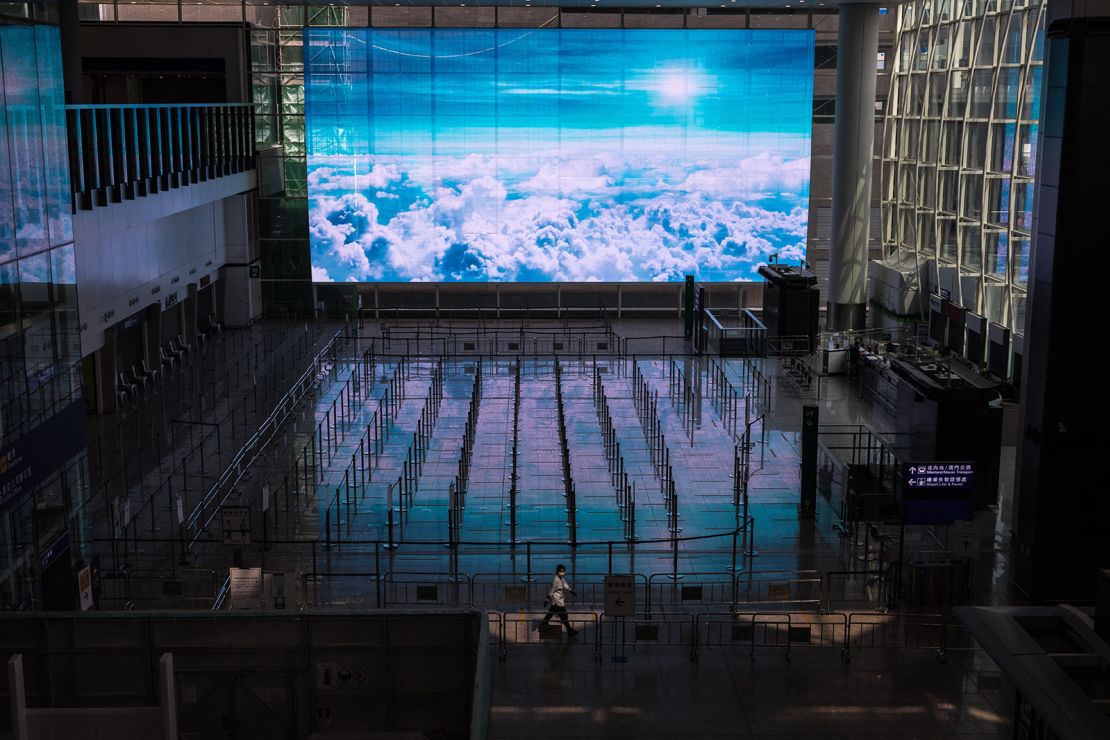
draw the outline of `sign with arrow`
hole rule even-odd
[[[970,490],[973,486],[974,470],[973,463],[963,462],[954,463],[912,463],[907,466],[905,477],[907,488],[914,489]]]
[[[605,598],[604,617],[627,617],[634,616],[636,607],[635,578],[634,574],[609,574],[604,577],[604,594]]]
[[[973,521],[960,520],[953,523],[949,531],[949,548],[953,558],[962,558],[979,559],[982,544],[979,526]]]

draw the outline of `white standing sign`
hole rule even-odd
[[[262,484],[262,511],[264,512],[268,511],[270,504],[270,492],[268,484]]]
[[[230,582],[230,606],[232,610],[257,609],[262,608],[263,578],[262,568],[229,568]]]
[[[91,567],[84,567],[78,574],[79,595],[80,607],[81,611],[85,611],[90,610],[93,606],[94,602],[92,590],[92,580]]]
[[[617,575],[611,574],[605,576],[604,583],[605,600],[604,615],[608,617],[625,617],[634,616],[636,603],[635,584],[635,576],[631,574]]]

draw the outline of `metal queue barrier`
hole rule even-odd
[[[685,574],[680,582],[670,574],[654,574],[648,580],[648,614],[653,607],[673,606],[684,607],[707,606],[730,606],[734,609],[739,605],[768,604],[781,608],[790,604],[796,609],[811,609],[816,613],[822,606],[822,580],[816,571],[806,571],[791,575],[780,572],[754,573],[739,575],[732,572]]]
[[[310,391],[314,391],[319,385],[321,373],[326,366],[329,373],[335,366],[335,358],[341,347],[346,345],[350,340],[344,333],[337,332],[285,396],[279,400],[269,418],[259,426],[258,431],[248,439],[216,482],[195,505],[184,521],[179,521],[182,539],[187,550],[196,542],[216,516],[220,505],[224,503],[247,470],[277,436],[286,419],[292,414]]]
[[[827,613],[815,614],[786,611],[716,612],[668,615],[664,618],[640,613],[628,618],[612,618],[594,612],[570,611],[568,617],[580,632],[575,638],[564,638],[560,632],[534,629],[545,613],[535,612],[487,612],[487,621],[501,660],[506,660],[510,649],[533,647],[553,642],[592,648],[597,659],[602,660],[607,647],[616,651],[631,648],[633,652],[652,647],[678,647],[688,650],[691,661],[696,662],[705,651],[736,649],[746,652],[753,662],[762,651],[779,652],[789,662],[794,651],[823,649],[837,652],[843,662],[849,662],[853,653],[874,650],[919,650],[944,662],[951,651],[974,651],[979,648],[959,620],[950,615],[928,614]]]
[[[692,615],[695,623],[695,639],[691,646],[691,659],[697,661],[702,649],[737,647],[747,649],[751,660],[755,661],[757,648],[773,648],[783,650],[786,659],[790,660],[791,649],[799,647],[823,647],[839,649],[843,660],[847,660],[848,615],[840,613],[815,614],[778,611],[754,612],[702,613]]]
[[[227,413],[213,422],[173,419],[169,421],[167,446],[176,449],[178,439],[187,440],[188,450],[171,462],[169,469],[162,468],[162,433],[152,435],[155,460],[144,464],[143,429],[154,429],[155,404],[136,412],[134,430],[135,448],[125,444],[122,422],[116,427],[121,466],[107,478],[103,478],[103,435],[97,434],[91,453],[98,476],[93,497],[102,496],[111,537],[106,542],[110,550],[97,553],[110,558],[113,566],[102,571],[108,581],[123,582],[125,590],[130,590],[128,575],[145,542],[169,551],[168,565],[174,578],[194,533],[191,527],[207,506],[213,511],[227,491],[264,452],[264,448],[278,436],[287,418],[303,405],[304,398],[318,388],[314,383],[320,363],[328,364],[336,348],[347,340],[338,331],[283,394],[277,395],[285,384],[286,360],[295,361],[297,354],[307,355],[318,338],[318,326],[306,324],[304,334],[295,331],[293,341],[282,344],[280,359],[245,396],[238,387],[233,398],[227,366],[224,381]],[[240,348],[247,347],[247,353],[235,363],[257,368],[260,355],[277,352],[279,348],[266,333],[249,347],[242,341],[244,334],[238,334]],[[239,418],[238,431],[241,435],[253,401],[254,414],[265,415],[268,395],[272,394],[274,406],[232,456],[225,454],[237,438],[236,414]],[[201,387],[195,371],[214,357],[208,350],[177,374],[179,400],[182,396],[181,378],[187,377],[187,386]],[[219,476],[211,487],[205,471],[205,457],[215,457]],[[157,486],[141,486],[156,469],[166,474]],[[201,391],[197,405],[203,408],[206,395],[215,407],[217,393]],[[235,338],[223,340],[216,351],[226,355]],[[162,403],[161,418],[166,419],[166,388],[158,394]],[[259,386],[264,384],[263,405],[260,410],[258,394]],[[152,534],[164,528],[170,535],[159,539]],[[129,474],[131,463],[137,463],[138,473],[135,478]]]
[[[509,608],[534,606],[543,603],[549,584],[547,580],[533,582],[507,581],[502,574],[476,573],[470,579],[470,606]],[[604,579],[607,573],[585,573],[577,572],[572,574],[574,591],[571,607],[576,608],[602,608],[605,602],[604,589]],[[637,583],[637,609],[650,612],[650,606],[647,601],[649,593],[647,588],[648,578],[645,574],[632,574]]]
[[[542,603],[548,582],[523,579],[501,573],[460,573],[440,571],[393,571],[323,572],[313,570],[301,574],[304,607],[351,604],[372,604],[377,607],[438,605],[486,608],[527,608]],[[650,618],[691,610],[738,609],[754,610],[763,607],[780,611],[787,607],[819,613],[822,600],[820,590],[821,578],[802,575],[789,578],[780,572],[738,574],[728,573],[683,574],[686,579],[677,583],[670,573],[632,574],[637,583],[637,609]],[[578,608],[601,608],[604,604],[604,579],[608,572],[576,572],[571,574],[576,592],[572,605]]]
[[[658,391],[652,391],[646,377],[640,369],[637,362],[633,361],[632,389],[633,399],[649,450],[649,457],[660,483],[660,492],[664,501],[668,517],[668,528],[674,537],[683,530],[678,526],[679,513],[677,492],[670,451],[666,440],[658,410]],[[677,559],[677,547],[674,555]]]
[[[569,440],[567,429],[567,419],[563,394],[562,371],[558,356],[554,361],[554,371],[557,409],[557,420],[562,470],[562,478],[564,489],[563,494],[566,500],[567,525],[569,541],[572,548],[577,546],[577,496],[570,455]]]
[[[602,440],[612,484],[615,492],[619,516],[623,524],[624,538],[630,542],[636,540],[636,490],[635,481],[630,481],[624,458],[601,375],[601,369],[595,361],[593,365],[593,398],[601,429]]]
[[[539,645],[562,641],[562,626],[558,619],[553,619],[553,624],[548,630],[540,627],[544,613],[535,614],[504,612],[498,622],[500,632],[498,636],[499,654],[502,660],[506,658],[509,647]],[[601,660],[601,616],[593,612],[568,611],[567,616],[569,623],[579,632],[577,637],[567,639],[564,644],[593,650],[596,659]]]
[[[470,357],[523,356],[529,357],[559,355],[580,358],[596,355],[624,357],[628,340],[605,331],[592,332],[588,331],[567,335],[555,333],[537,336],[532,332],[522,336],[514,331],[503,332],[490,328],[479,334],[470,335],[455,333],[436,335],[399,335],[395,332],[383,331],[381,340],[383,353],[409,356],[421,355]],[[670,337],[673,351],[681,346],[675,337]],[[665,338],[660,337],[661,343],[665,344]]]
[[[349,522],[352,494],[356,503],[366,492],[366,483],[370,481],[375,461],[375,452],[380,449],[382,440],[390,426],[386,416],[394,416],[392,412],[381,413],[382,409],[395,408],[405,396],[405,381],[409,378],[411,361],[407,358],[399,358],[394,370],[393,377],[384,397],[378,404],[377,421],[371,423],[357,451],[352,455],[346,476],[341,479],[334,500],[324,513],[324,535],[317,544],[325,544],[325,550],[344,548],[344,552],[357,553],[361,545],[372,545],[374,560],[378,560],[382,542],[360,542],[352,538],[345,540],[340,521],[340,510],[347,506]],[[348,460],[336,457],[343,439],[350,430],[359,429],[362,413],[358,412],[359,399],[369,396],[371,384],[367,373],[373,373],[378,363],[387,364],[386,356],[376,351],[375,344],[354,360],[356,365],[350,374],[344,387],[326,412],[311,440],[313,451],[306,450],[304,472],[315,484],[305,486],[306,491],[313,489],[322,481],[339,473],[325,471],[328,461],[336,462],[341,465]],[[674,477],[658,411],[658,394],[650,389],[646,378],[633,362],[634,381],[633,386],[638,401],[637,410],[641,416],[641,425],[658,469],[665,472],[660,476],[663,501],[667,507],[669,538],[657,540],[672,545],[675,566],[669,576],[673,579],[678,572],[678,549],[674,543],[698,538],[679,538],[677,494],[674,489]],[[724,586],[712,584],[702,590],[700,597],[694,596],[696,584],[687,582],[684,589],[666,588],[668,594],[679,593],[677,597],[664,596],[662,587],[644,603],[647,608],[654,595],[655,606],[671,605],[688,606],[698,603],[703,605],[728,604],[740,600],[758,601],[769,597],[761,595],[740,597],[744,590],[753,588],[748,583],[729,580],[728,590],[736,592],[737,597],[726,597],[723,592]],[[423,460],[429,440],[419,431],[422,425],[428,437],[435,422],[434,408],[443,395],[441,390],[425,398],[425,410],[412,447],[414,461]],[[635,497],[624,489],[625,477],[622,473],[615,487],[619,504],[626,503],[622,508],[629,510],[626,522],[629,526],[625,534],[627,544],[618,542],[631,557],[633,547],[653,544],[650,540],[633,546],[635,523]],[[569,455],[564,454],[565,482],[568,487],[568,526],[575,546],[608,545],[611,566],[614,543],[596,543],[578,542],[575,532],[574,479],[569,473]],[[742,530],[745,534],[745,544],[751,546],[752,517],[746,517],[737,532],[716,535],[733,537],[733,567],[738,570],[736,534]],[[452,555],[456,554],[460,547],[470,547],[473,543],[460,541],[458,527],[449,527]],[[460,462],[460,475],[457,479],[465,483],[467,463],[466,444]],[[561,395],[562,366],[556,358],[556,379],[557,397]],[[402,496],[402,508],[411,503],[411,492],[406,498],[402,474],[401,485],[395,488]],[[327,374],[340,377],[336,372],[337,365],[341,360],[333,354],[330,360]],[[322,572],[331,572],[329,559],[329,568],[320,568],[314,563],[312,570],[314,580],[323,577]],[[602,391],[598,406],[599,417],[604,419],[607,404]],[[407,547],[429,543],[395,542],[391,536],[388,545]],[[481,372],[475,378],[476,389],[471,398],[480,398]],[[797,595],[788,600],[799,603],[810,601],[805,595]],[[466,574],[459,574],[457,565],[449,569],[458,578],[467,578]],[[293,480],[298,480],[301,466],[295,462]],[[290,544],[271,538],[269,545]],[[616,468],[620,468],[619,450],[614,458]],[[410,477],[414,489],[419,472]],[[562,432],[566,425],[565,411],[560,426]],[[459,486],[460,497],[465,495],[465,487]],[[381,573],[383,569],[375,565],[373,573]],[[525,543],[523,549],[530,551],[531,543]],[[515,369],[520,373],[520,363],[518,358]],[[472,413],[467,419],[476,420],[476,413]],[[582,371],[583,377],[588,376],[588,367]],[[394,507],[390,501],[388,508],[391,513]],[[520,413],[514,408],[514,417]],[[722,593],[711,594],[715,589]],[[595,368],[595,384],[598,378]],[[461,513],[461,505],[455,508]],[[744,557],[752,555],[750,550]],[[514,406],[520,403],[514,399]]]
[[[382,578],[382,606],[399,605],[434,605],[451,606],[468,605],[471,592],[471,577],[465,574],[454,575],[437,572],[409,572],[397,573],[387,572]]]

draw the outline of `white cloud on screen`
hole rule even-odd
[[[373,202],[360,192],[312,197],[310,220],[316,262],[332,279],[381,280],[537,279],[578,281],[679,279],[686,271],[745,278],[773,251],[785,259],[803,258],[807,216],[802,195],[790,211],[761,208],[753,187],[781,192],[785,184],[804,189],[809,160],[785,162],[769,154],[691,172],[690,164],[629,162],[617,156],[590,154],[580,159],[565,155],[556,162],[548,161],[530,173],[499,172],[490,158],[480,155],[419,161],[406,170],[400,160],[366,166],[367,177],[387,178],[392,189],[419,186],[420,195],[405,194],[389,219],[380,214],[386,201]],[[311,174],[321,194],[338,191],[331,184],[351,176],[333,167],[316,167]],[[447,265],[443,259],[453,247],[466,255],[465,265]],[[778,245],[766,238],[777,234]]]

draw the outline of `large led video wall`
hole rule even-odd
[[[305,29],[305,94],[312,271],[314,281],[675,281],[692,272],[702,281],[752,280],[771,253],[786,261],[803,260],[806,249],[812,105],[813,39],[812,31],[551,29],[317,29]]]

